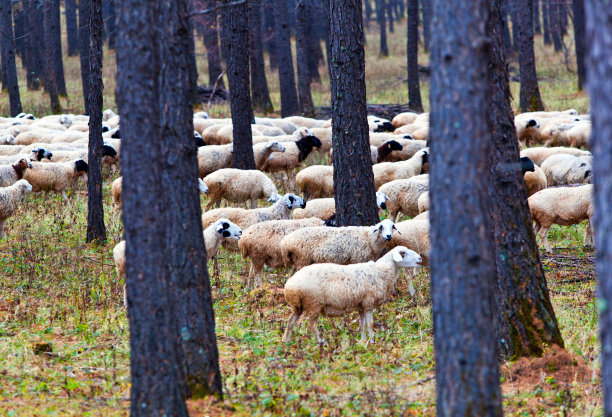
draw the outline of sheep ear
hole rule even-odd
[[[403,259],[402,253],[401,251],[398,251],[394,252],[392,256],[393,256],[393,260],[398,263],[402,261]]]
[[[393,228],[394,229],[398,232],[397,233],[401,235],[401,233],[397,227],[395,225],[394,223]]]

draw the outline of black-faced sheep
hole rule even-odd
[[[307,136],[293,142],[282,142],[281,145],[285,148],[285,152],[278,154],[270,155],[262,166],[262,170],[269,172],[288,171],[300,165],[310,154],[314,148],[319,148],[322,146],[322,142],[314,136]]]
[[[25,172],[24,177],[32,186],[34,192],[45,191],[45,199],[49,191],[61,193],[65,201],[67,197],[65,192],[68,187],[75,185],[79,178],[87,173],[88,165],[85,161],[80,159],[70,161],[61,163],[47,162],[49,163],[37,162],[32,163],[32,168]]]
[[[9,187],[0,187],[0,239],[4,238],[5,234],[5,224],[8,218],[12,216],[17,209],[23,197],[33,189],[26,179],[21,179]]]
[[[424,166],[428,161],[428,151],[425,149],[417,152],[413,157],[406,161],[396,162],[384,162],[373,166],[373,170],[375,183],[375,187],[377,190],[385,183],[400,179],[406,179],[421,174]]]

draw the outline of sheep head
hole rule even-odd
[[[283,201],[287,208],[290,210],[297,207],[300,208],[305,208],[306,206],[306,202],[300,197],[290,193],[283,195]]]
[[[372,233],[379,233],[382,238],[387,241],[391,240],[394,228],[398,233],[400,233],[393,222],[389,219],[385,219],[371,228]]]
[[[86,173],[88,172],[88,165],[83,159],[79,159],[75,161],[75,172],[77,173],[81,172]]]
[[[535,167],[533,162],[532,162],[530,158],[526,157],[521,157],[520,160],[522,173],[523,175],[527,172],[533,172],[535,171]]]
[[[207,185],[202,179],[198,178],[199,190],[200,193],[205,194],[209,192],[209,189]]]
[[[234,223],[227,219],[223,218],[215,221],[215,229],[217,233],[221,234],[223,238],[231,238],[239,240],[241,235],[242,235],[242,231],[240,227]]]
[[[376,192],[376,202],[378,207],[384,210],[387,208],[386,203],[387,199],[388,201],[389,199],[386,195],[381,192]]]
[[[42,148],[37,148],[31,151],[34,155],[36,161],[40,161],[46,157],[49,161],[53,156],[52,152],[51,152],[46,149],[41,147]]]
[[[393,261],[400,267],[417,267],[421,264],[422,260],[421,256],[417,253],[403,246],[398,246],[393,248],[391,252]]]

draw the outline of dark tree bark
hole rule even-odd
[[[419,11],[419,0],[408,0],[407,36],[407,58],[408,80],[409,107],[418,112],[423,112],[423,108],[421,100],[419,81],[418,58],[418,33]]]
[[[15,58],[16,51],[13,42],[13,21],[11,3],[3,0],[0,4],[0,32],[6,35],[0,37],[1,60],[4,76],[3,80],[5,84],[9,94],[10,113],[13,117],[22,112],[22,107],[19,90]]]
[[[273,1],[266,1],[263,3],[264,19],[264,32],[265,36],[264,46],[269,55],[269,64],[272,70],[277,70],[279,65],[278,50],[276,43],[276,33]]]
[[[365,15],[365,19],[364,23],[366,28],[369,28],[369,26],[372,16],[372,7],[371,0],[364,0],[364,4],[365,10],[364,8]]]
[[[287,10],[287,5],[285,0],[274,0],[275,19],[276,23],[275,44],[277,48],[279,63],[279,68],[278,66],[281,99],[281,116],[286,117],[299,114],[299,107],[292,56],[291,45],[291,35]]]
[[[261,0],[249,0],[249,35],[250,65],[251,85],[253,106],[257,110],[266,113],[271,113],[274,111],[270,96],[265,73],[265,64],[263,52],[262,33],[262,13]]]
[[[512,39],[510,34],[510,30],[508,26],[508,13],[504,11],[502,17],[503,31],[503,35],[504,47],[507,55],[511,55],[515,53],[515,51],[513,48]],[[505,0],[504,3],[508,3]]]
[[[574,33],[576,55],[577,67],[578,87],[579,91],[583,89],[586,74],[585,61],[585,19],[584,0],[572,0],[573,13]]]
[[[38,90],[40,87],[40,83],[44,77],[44,66],[43,53],[44,49],[43,40],[43,30],[42,7],[39,11],[36,0],[23,0],[27,20],[26,53],[26,66],[28,74],[27,79],[27,85],[29,90]]]
[[[247,3],[235,6],[224,8],[222,12],[223,26],[222,40],[225,59],[227,63],[227,69],[233,130],[233,167],[240,169],[255,169],[255,162],[252,147],[252,137],[251,124],[254,120],[250,95],[249,68],[249,56],[248,45],[249,41],[248,8]]]
[[[537,78],[533,39],[533,35],[532,12],[533,14],[532,0],[515,0],[517,9],[517,19],[516,23],[517,29],[517,46],[519,58],[520,76],[520,104],[521,112],[536,111],[544,110],[544,106],[540,94]]]
[[[88,167],[88,208],[86,242],[96,241],[101,243],[106,240],[106,230],[104,222],[104,214],[102,198],[102,172],[101,165],[103,141],[102,136],[103,86],[102,74],[103,56],[102,49],[103,45],[102,32],[103,23],[102,12],[102,0],[90,0],[89,21],[90,34],[89,51],[89,82],[88,107],[91,111],[89,122]]]
[[[188,68],[189,72],[189,77],[190,89],[192,93],[192,97],[191,101],[195,102],[197,97],[198,81],[198,72],[197,67],[195,45],[193,25],[189,19],[188,42],[189,52],[188,50],[189,66]]]
[[[51,0],[43,2],[44,24],[44,62],[45,66],[44,73],[44,79],[45,89],[49,94],[52,113],[56,114],[61,113],[61,106],[59,101],[56,77],[55,79],[57,65],[55,61],[56,57],[55,48],[59,46],[54,44],[56,41],[54,31],[59,31],[59,27],[54,28],[54,24],[59,24],[59,21],[55,22],[55,14],[53,2]],[[60,60],[61,58],[61,48],[60,50]]]
[[[81,74],[83,94],[84,100],[85,114],[90,114],[89,103],[87,99],[89,92],[89,41],[90,37],[89,22],[89,0],[79,0],[79,42],[80,56]]]
[[[331,48],[330,67],[332,118],[334,185],[334,195],[337,221],[339,226],[376,224],[379,220],[375,199],[374,181],[369,146],[369,132],[367,118],[365,71],[365,59],[363,37],[361,0],[330,0],[330,38]]]
[[[519,15],[517,13],[517,9],[522,7],[518,2],[521,0],[506,0],[506,3],[509,10],[510,16],[510,20],[512,23],[512,43],[514,48],[518,49],[518,39],[517,41],[518,33],[518,24],[517,19],[519,19]]]
[[[26,60],[26,39],[25,34],[29,32],[29,29],[26,33],[26,28],[28,30],[27,19],[23,10],[18,10],[14,10],[13,18],[14,26],[14,35],[15,39],[14,44],[17,55],[21,57],[23,63],[23,67],[27,65]]]
[[[44,0],[45,26],[45,50],[51,49],[53,56],[53,68],[46,69],[53,72],[56,89],[58,94],[65,97],[67,93],[64,74],[61,36],[60,13],[60,0]]]
[[[189,25],[186,1],[164,2],[146,2],[124,0],[118,24],[118,104],[122,115],[122,135],[126,143],[122,150],[122,170],[124,177],[123,219],[125,224],[127,280],[132,373],[131,416],[187,416],[184,396],[199,397],[210,393],[221,395],[221,381],[214,329],[215,325],[201,224],[201,213],[197,183],[196,147],[193,141],[192,107],[189,79]],[[155,167],[147,166],[146,160],[156,160]]]
[[[322,21],[325,17],[320,12],[320,7],[318,4],[318,0],[310,0],[306,1],[307,7],[308,20],[307,25],[307,34],[306,38],[308,50],[307,56],[308,58],[308,64],[307,66],[310,82],[320,82],[321,80],[318,67],[326,62],[325,60],[321,46],[321,38],[324,33],[324,26]]]
[[[544,38],[544,44],[549,46],[552,42],[551,32],[550,19],[550,8],[547,0],[542,0],[542,22]]]
[[[392,0],[383,0],[384,4],[384,6],[389,23],[389,31],[390,33],[394,33],[394,24],[393,9],[393,5]]]
[[[380,50],[379,54],[381,57],[385,57],[389,55],[387,40],[386,24],[385,9],[385,0],[375,0],[377,20],[379,26],[380,38]]]
[[[567,35],[568,17],[568,7],[567,2],[566,0],[562,0],[558,2],[559,12],[559,19],[560,27],[561,41],[563,41],[563,37]]]
[[[66,32],[67,30],[67,52],[68,56],[75,56],[79,54],[79,37],[77,19],[77,9],[76,0],[65,0]]]
[[[421,0],[421,4],[423,17],[423,33],[424,49],[427,53],[429,50],[431,35],[431,20],[432,16],[431,1],[433,0]]]
[[[208,72],[209,78],[208,85],[213,86],[222,72],[221,59],[219,49],[219,35],[216,12],[203,15],[203,38],[207,53]],[[208,0],[203,4],[207,8],[211,8],[217,5],[217,0]],[[223,79],[220,79],[217,86],[223,89],[224,85]]]
[[[492,316],[492,305],[495,283],[495,266],[490,229],[490,208],[488,202],[487,178],[482,175],[489,165],[487,152],[490,139],[487,110],[488,94],[487,76],[488,42],[485,28],[488,17],[488,0],[435,0],[431,50],[431,136],[430,146],[431,246],[430,259],[436,378],[437,412],[438,416],[502,416],[502,410],[497,351]]]
[[[106,30],[108,38],[108,48],[114,50],[116,46],[117,33],[116,26],[115,0],[105,0],[104,4],[106,8],[106,12],[107,16],[105,19],[106,25]]]
[[[537,34],[541,34],[541,30],[540,11],[540,0],[534,0],[533,3],[533,9],[534,29],[534,33]]]
[[[560,7],[559,0],[547,0],[549,9],[549,22],[553,44],[555,52],[560,52],[563,48],[561,36],[561,30]]]
[[[308,38],[312,35],[309,29],[309,18],[307,0],[300,0],[297,6],[296,15],[296,46],[298,81],[299,110],[302,115],[310,117],[314,117],[314,106],[310,86],[311,75],[309,69],[311,62],[309,58],[310,53],[310,42]]]
[[[498,284],[494,306],[496,322],[498,345],[502,355],[513,360],[523,356],[541,356],[545,345],[555,345],[563,346],[563,342],[548,292],[547,284],[540,260],[527,201],[527,192],[520,167],[518,141],[510,99],[509,79],[503,49],[501,8],[501,0],[491,0],[488,33],[491,43],[488,73],[489,77],[489,123],[492,139],[488,157],[491,178],[488,185]]]
[[[593,123],[590,143],[593,154],[598,156],[593,160],[594,193],[593,197],[594,209],[593,229],[595,233],[595,245],[597,249],[596,269],[599,283],[598,301],[600,324],[602,389],[604,398],[603,415],[612,416],[612,238],[612,179],[612,114],[610,110],[612,103],[612,98],[609,93],[612,86],[612,9],[607,1],[599,0],[584,0],[586,19],[587,71],[586,86],[590,99],[590,107]]]
[[[326,53],[328,74],[329,74],[331,78],[331,59],[330,24],[330,2],[326,0],[321,0],[321,5],[323,16],[323,20],[324,28]],[[365,36],[364,38],[364,45],[365,43]],[[331,80],[330,83],[331,86]]]

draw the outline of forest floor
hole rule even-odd
[[[122,302],[122,283],[116,277],[111,250],[122,237],[121,217],[111,208],[110,184],[119,174],[105,170],[104,195],[108,242],[103,245],[85,245],[87,195],[82,182],[65,203],[56,195],[43,204],[41,195],[30,195],[8,225],[9,237],[0,243],[0,415],[15,416],[76,415],[81,416],[126,416],[129,411],[129,343],[128,320]],[[435,415],[435,389],[431,310],[428,269],[421,269],[415,281],[416,296],[410,296],[405,278],[401,278],[394,299],[375,312],[376,342],[366,346],[357,342],[357,315],[334,320],[320,319],[322,335],[328,343],[320,347],[300,325],[289,344],[281,344],[281,336],[290,313],[283,300],[282,287],[288,276],[286,271],[267,270],[263,287],[249,292],[242,283],[249,267],[240,255],[222,250],[219,256],[220,274],[211,278],[225,397],[222,403],[203,400],[188,403],[192,416],[307,415],[335,416],[346,415]],[[601,394],[598,375],[599,355],[596,286],[592,253],[582,247],[585,223],[570,227],[553,226],[548,236],[555,250],[553,255],[541,254],[552,299],[567,351],[549,348],[543,357],[501,364],[501,380],[505,414],[515,416],[588,416],[601,414]],[[406,103],[404,25],[399,25],[389,39],[391,58],[378,58],[378,38],[373,24],[367,38],[367,74],[369,103]],[[564,56],[542,46],[542,37],[536,37],[540,84],[544,101],[551,111],[573,107],[584,113],[588,105],[585,94],[576,90],[575,74],[567,71]],[[70,99],[61,99],[66,112],[82,112],[78,57],[66,58],[65,65]],[[42,116],[50,111],[41,92],[27,92],[22,88],[23,110]],[[105,107],[116,109],[114,101],[114,53],[105,53]],[[329,91],[325,67],[321,67],[323,82],[312,87],[316,105],[329,105]],[[201,83],[206,72],[203,48],[198,44]],[[228,116],[228,106],[212,106],[210,113],[215,116]],[[8,115],[6,93],[0,99],[0,115]],[[428,108],[428,81],[423,78],[423,100]],[[275,75],[268,73],[271,91],[279,90]],[[279,109],[279,93],[272,94],[275,108]],[[308,165],[321,162],[320,155],[308,160]],[[512,83],[512,91],[518,99],[518,83]],[[427,55],[422,55],[421,64],[427,65]],[[279,175],[277,185],[285,191]]]

